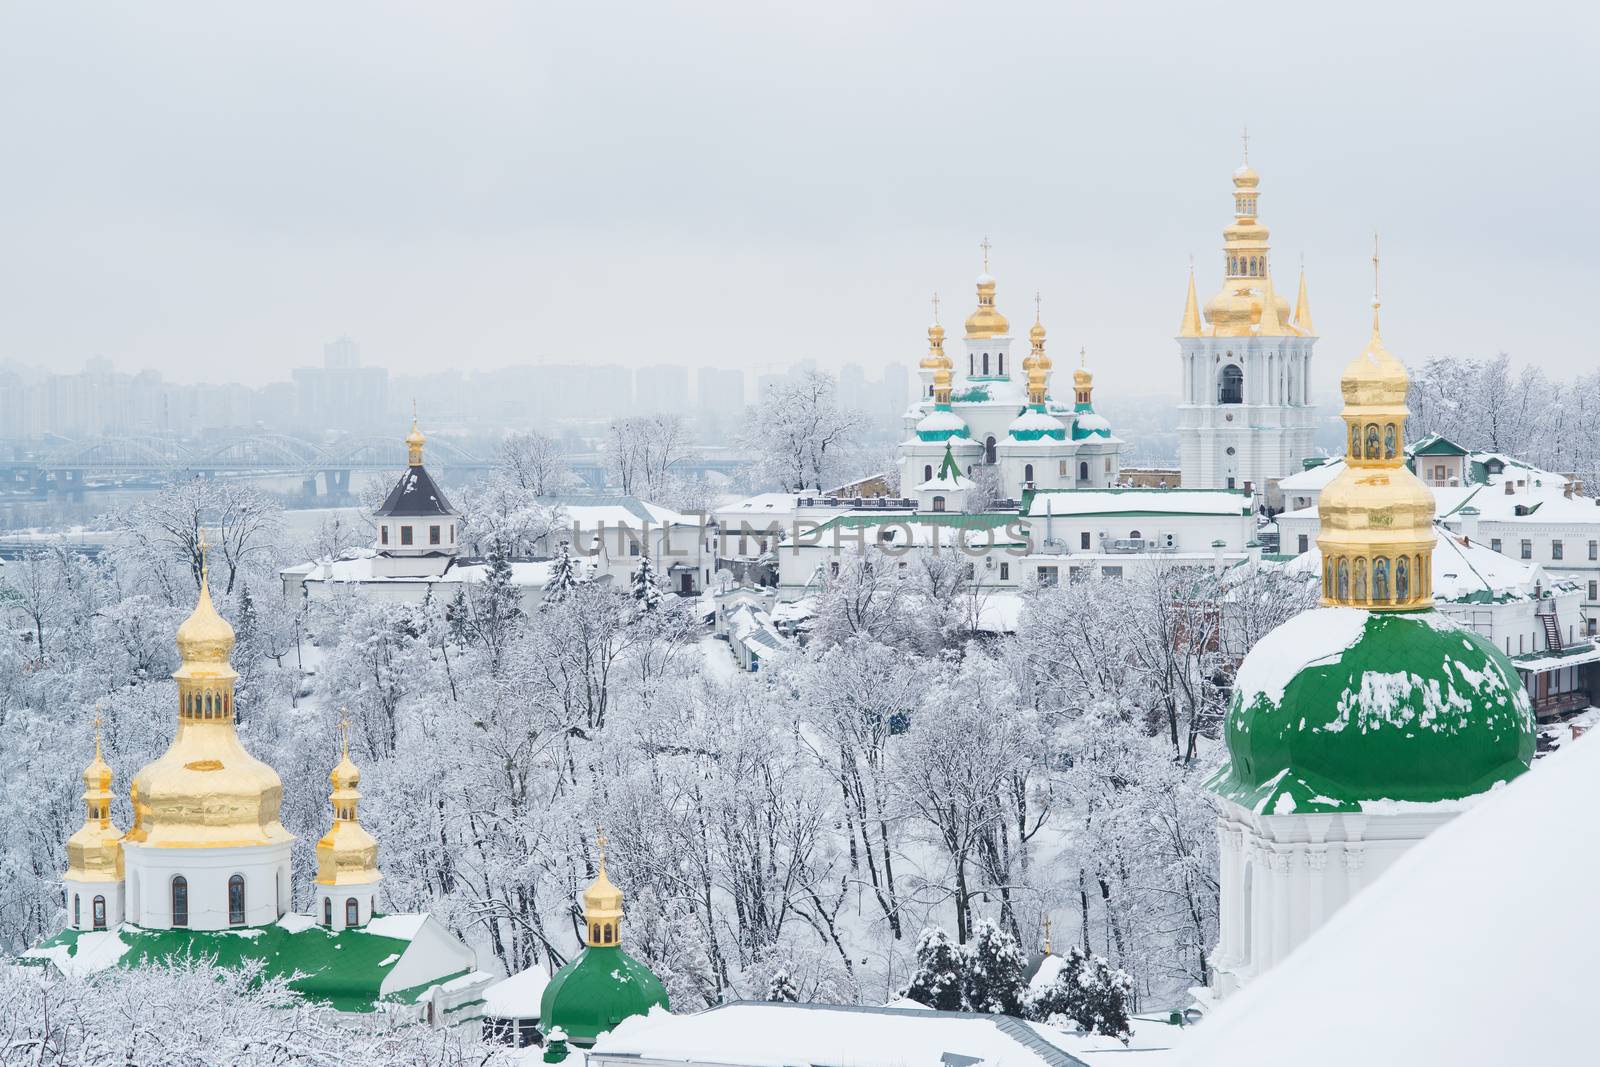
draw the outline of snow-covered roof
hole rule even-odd
[[[1409,1067],[1458,1067],[1465,1064],[1537,1064],[1548,1067],[1594,1063],[1594,946],[1600,943],[1600,909],[1563,893],[1600,882],[1600,851],[1577,844],[1591,837],[1593,813],[1600,804],[1600,743],[1589,736],[1570,743],[1415,845],[1369,887],[1339,910],[1284,961],[1221,1004],[1212,1016],[1186,1033],[1186,1046],[1172,1062],[1187,1067],[1282,1067],[1344,1067],[1365,1063],[1405,1064]],[[1555,899],[1543,915],[1529,915],[1529,900]]]
[[[1480,521],[1535,524],[1586,525],[1600,524],[1600,500],[1580,495],[1566,496],[1563,490],[1564,482],[1533,479],[1509,493],[1504,492],[1504,485],[1434,488],[1439,517],[1455,520],[1467,506],[1476,509]]]
[[[1516,656],[1512,658],[1513,664],[1520,670],[1536,673],[1546,672],[1600,661],[1600,646],[1592,639],[1585,638],[1558,651],[1547,651]]]
[[[1286,495],[1298,492],[1320,492],[1344,469],[1345,461],[1343,457],[1334,457],[1325,462],[1280,479],[1278,488]]]
[[[884,514],[849,513],[834,517],[806,534],[802,544],[831,548],[836,544],[853,546],[858,538],[865,543],[896,547],[950,547],[960,542],[972,547],[987,546],[1002,547],[1028,544],[1026,535],[1020,532],[1020,522],[1016,513],[1001,512],[970,514],[953,512],[901,512]]]
[[[550,980],[549,976],[541,965],[537,964],[497,982],[485,990],[483,1011],[485,1015],[503,1018],[539,1018],[542,995]]]
[[[684,525],[699,526],[698,519],[635,496],[618,494],[584,494],[549,499],[543,502],[562,507],[569,523],[581,529],[591,529],[603,524],[609,527],[636,528],[642,526]]]
[[[393,487],[375,514],[380,517],[448,516],[456,513],[425,467],[418,465],[408,468]]]
[[[951,410],[936,408],[918,421],[916,429],[918,433],[958,433],[967,429],[965,421]]]
[[[393,576],[376,574],[373,566],[378,553],[371,549],[356,549],[335,560],[319,560],[309,566],[303,565],[292,569],[297,573],[304,572],[306,582],[357,583],[446,584],[480,582],[486,580],[488,568],[485,561],[455,557],[441,574],[428,576]],[[533,561],[517,560],[510,563],[513,585],[542,587],[548,582],[554,560]],[[580,576],[591,565],[584,557],[574,557],[578,562]]]
[[[742,644],[752,644],[768,651],[777,651],[789,647],[788,639],[778,632],[769,613],[758,607],[747,603],[740,605],[726,616],[729,638]]]
[[[943,491],[950,492],[963,491],[971,488],[973,484],[972,480],[958,472],[951,475],[942,474],[920,484],[916,490],[920,492],[928,491],[933,492]]]
[[[1248,491],[1219,489],[1215,490],[1143,488],[1113,488],[1109,489],[1080,489],[1042,490],[1032,494],[1027,513],[1030,517],[1126,514],[1234,516],[1251,514],[1252,498]]]
[[[848,1064],[852,1067],[902,1067],[906,1065],[1004,1065],[1008,1067],[1083,1067],[1083,1062],[1062,1050],[1031,1025],[1012,1017],[885,1007],[799,1003],[733,1003],[690,1015],[671,1015],[661,1010],[628,1019],[597,1040],[590,1054],[591,1064],[606,1065],[646,1060],[747,1067],[789,1067],[796,1064]]]

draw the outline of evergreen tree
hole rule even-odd
[[[470,642],[471,635],[470,628],[471,612],[465,587],[458,585],[457,591],[451,602],[446,608],[445,617],[448,626],[450,640],[458,645],[465,645]]]
[[[989,920],[981,920],[975,925],[974,938],[964,949],[963,998],[969,1011],[1022,1016],[1027,985],[1025,960],[1016,940]]]
[[[577,561],[570,553],[568,542],[564,540],[560,543],[559,552],[552,565],[551,572],[544,591],[544,603],[558,603],[565,599],[578,583]]]
[[[643,552],[639,564],[635,569],[632,576],[632,594],[641,610],[652,611],[658,607],[663,596],[653,563],[648,553]]]
[[[1132,989],[1132,981],[1126,972],[1114,968],[1100,955],[1087,955],[1076,945],[1069,949],[1054,980],[1029,997],[1028,1016],[1036,1021],[1060,1023],[1068,1020],[1085,1031],[1115,1037],[1125,1042],[1132,1036],[1128,1013],[1128,1002]]]
[[[474,605],[473,616],[478,637],[491,654],[491,669],[497,671],[505,649],[522,615],[520,594],[513,583],[513,573],[509,558],[509,548],[504,539],[496,538],[490,545],[487,570],[479,602]]]
[[[767,991],[764,999],[769,1002],[798,1002],[800,998],[798,991],[786,970],[781,969],[773,974],[769,982]]]
[[[232,659],[240,675],[234,711],[236,725],[243,723],[243,710],[250,706],[260,665],[261,651],[259,647],[261,636],[260,619],[247,583],[241,583],[237,604],[236,643]]]
[[[924,928],[918,939],[916,947],[917,966],[903,996],[936,1009],[953,1011],[960,1010],[963,1006],[964,960],[961,950],[949,938],[943,928]]]

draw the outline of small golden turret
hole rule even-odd
[[[929,351],[920,364],[920,368],[933,370],[933,398],[937,405],[948,405],[952,394],[953,364],[943,347],[945,331],[939,321],[939,298],[936,292],[932,299],[934,318],[928,329]]]
[[[598,875],[582,896],[589,946],[614,946],[620,943],[620,923],[623,916],[623,892],[608,879],[605,863],[605,848],[607,841],[602,828],[597,833]]]
[[[1036,292],[1036,320],[1030,331],[1031,352],[1023,359],[1023,366],[1026,376],[1029,403],[1042,411],[1046,402],[1049,378],[1053,366],[1045,350],[1046,331],[1042,324],[1042,303],[1040,295]]]
[[[996,281],[989,273],[988,254],[991,246],[986,236],[981,245],[984,255],[983,271],[977,279],[977,309],[965,320],[965,336],[970,339],[987,339],[1009,334],[1009,322],[995,307]]]
[[[121,846],[122,832],[112,823],[111,814],[113,772],[102,756],[101,718],[97,712],[95,720],[95,756],[82,774],[85,790],[82,796],[86,806],[85,820],[81,828],[70,837],[67,843],[68,867],[64,876],[66,880],[93,883],[121,882],[125,863]]]
[[[1234,222],[1224,230],[1225,278],[1223,288],[1204,306],[1205,317],[1213,336],[1296,336],[1299,332],[1288,325],[1290,308],[1272,289],[1269,260],[1269,230],[1258,219],[1259,175],[1248,165],[1248,139],[1246,135],[1245,163],[1234,172]],[[1182,336],[1199,336],[1198,322],[1191,324],[1186,310]]]
[[[1080,367],[1073,372],[1074,384],[1075,404],[1081,408],[1086,408],[1092,404],[1093,374],[1087,370],[1086,361],[1086,348],[1080,348]]]
[[[1301,334],[1308,336],[1315,336],[1315,331],[1309,306],[1308,289],[1303,263],[1300,272],[1298,294],[1294,319],[1294,325]]]
[[[350,722],[342,718],[339,724],[341,738],[341,759],[329,775],[332,786],[330,797],[333,814],[332,827],[316,844],[317,884],[326,886],[369,885],[380,881],[382,877],[377,865],[378,846],[376,840],[360,825],[358,813],[360,772],[349,756],[348,743]]]
[[[1376,238],[1373,260],[1375,280],[1372,333],[1364,352],[1348,365],[1341,378],[1347,436],[1346,467],[1322,493],[1319,504],[1321,528],[1317,543],[1323,559],[1323,603],[1377,610],[1412,610],[1432,605],[1431,560],[1435,542],[1433,494],[1406,465],[1404,449],[1408,376],[1404,366],[1388,352],[1381,340],[1377,283],[1378,261]]]
[[[413,424],[410,432],[405,439],[408,450],[408,465],[412,467],[422,466],[423,462],[423,451],[426,439],[420,430],[414,406]]]
[[[1191,256],[1186,302],[1180,329],[1180,337],[1198,337],[1202,335],[1202,328],[1197,299],[1193,264]]]

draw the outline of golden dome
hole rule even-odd
[[[114,882],[123,879],[124,864],[121,842],[123,835],[110,818],[112,771],[103,758],[97,717],[95,755],[82,774],[85,790],[82,796],[86,806],[85,822],[67,841],[68,867],[64,876],[66,880],[88,882]]]
[[[1373,332],[1365,350],[1342,372],[1341,387],[1345,405],[1341,415],[1347,426],[1346,468],[1324,489],[1319,501],[1320,525],[1318,544],[1323,560],[1323,603],[1377,610],[1406,610],[1432,606],[1431,557],[1436,541],[1434,495],[1406,465],[1405,440],[1407,374],[1402,364],[1386,351],[1381,339],[1375,298]]]
[[[423,451],[426,439],[419,427],[417,419],[414,413],[412,429],[405,439],[405,443],[408,447],[408,465],[413,467],[423,465]]]
[[[597,835],[598,861],[598,872],[596,878],[582,894],[585,919],[590,933],[589,943],[614,944],[620,940],[619,932],[620,922],[623,916],[623,892],[608,879],[605,863],[605,847],[607,839],[601,830]]]
[[[176,641],[183,663],[181,670],[193,667],[199,669],[220,666],[233,673],[227,666],[235,640],[234,630],[215,609],[209,591],[207,568],[202,562],[202,578],[198,602],[195,608],[177,630]]]
[[[919,365],[922,369],[936,369],[947,362],[948,358],[942,349],[946,330],[936,322],[928,327],[929,352],[921,361]]]
[[[984,339],[1008,335],[1010,322],[995,307],[996,281],[986,272],[979,275],[976,282],[978,305],[975,311],[965,319],[965,336],[970,339]]]
[[[316,844],[318,870],[316,882],[321,885],[371,884],[381,880],[382,876],[377,866],[378,842],[359,822],[358,813],[360,772],[348,755],[348,721],[340,723],[344,737],[342,758],[329,775],[333,788],[330,795],[333,817],[331,828]]]
[[[1269,263],[1269,230],[1257,221],[1259,177],[1247,162],[1234,173],[1234,222],[1224,229],[1225,281],[1220,291],[1205,304],[1204,312],[1209,331],[1202,331],[1197,320],[1192,321],[1186,306],[1181,336],[1197,336],[1205,332],[1215,336],[1300,336],[1303,332],[1291,323],[1291,305],[1273,291]]]
[[[1241,188],[1256,188],[1259,184],[1259,176],[1255,170],[1245,163],[1234,171],[1233,179],[1235,186]]]
[[[1029,332],[1030,352],[1023,360],[1028,399],[1031,404],[1042,410],[1047,399],[1049,378],[1053,365],[1045,350],[1046,330],[1042,323],[1042,299],[1036,292],[1036,320]]]
[[[209,593],[207,568],[203,567],[197,608],[179,629],[177,642],[184,661],[174,676],[178,683],[179,713],[177,733],[165,754],[139,771],[130,786],[135,822],[124,840],[152,847],[216,847],[271,844],[293,840],[279,821],[282,787],[278,774],[246,752],[235,731],[233,698],[236,675],[227,659],[234,640],[232,628],[216,612]]]

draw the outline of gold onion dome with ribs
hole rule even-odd
[[[1274,291],[1269,266],[1269,231],[1258,220],[1258,174],[1246,163],[1233,173],[1235,222],[1224,230],[1225,279],[1222,289],[1205,304],[1204,314],[1213,336],[1299,336],[1304,332],[1291,325],[1291,310],[1288,302]],[[1186,308],[1182,336],[1195,336],[1197,325]]]
[[[333,820],[330,830],[315,845],[318,869],[316,883],[324,885],[371,884],[382,879],[377,866],[378,842],[360,823],[358,813],[360,772],[348,755],[348,721],[339,724],[343,738],[341,759],[330,774]]]
[[[110,818],[112,771],[103,758],[99,728],[100,720],[97,715],[95,756],[82,775],[85,788],[82,798],[86,806],[86,817],[82,826],[67,842],[68,866],[65,876],[68,880],[91,882],[121,881],[123,875],[122,834]]]
[[[293,840],[279,820],[283,785],[275,771],[246,752],[234,729],[234,686],[237,676],[229,662],[235,632],[214,608],[209,590],[208,572],[203,562],[198,602],[193,612],[178,629],[177,642],[183,661],[174,677],[178,684],[179,714],[176,735],[165,754],[139,771],[130,786],[135,822],[124,840],[150,847],[225,847],[270,844]]]
[[[983,271],[976,280],[978,307],[965,321],[965,334],[968,339],[984,339],[1007,335],[1009,331],[1009,322],[995,307],[996,280],[989,274],[988,253],[990,245],[986,237],[981,247],[984,251]]]

